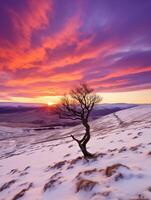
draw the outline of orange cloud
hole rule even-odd
[[[31,67],[30,63],[36,60],[42,60],[44,56],[44,49],[36,48],[38,49],[32,49],[31,46],[31,41],[32,33],[36,30],[44,28],[48,25],[49,21],[48,16],[48,12],[52,14],[52,4],[50,0],[44,0],[42,4],[40,1],[35,0],[31,0],[29,1],[28,2],[28,10],[23,11],[21,14],[16,11],[12,9],[9,9],[9,14],[11,15],[11,19],[13,24],[14,33],[16,36],[16,41],[14,46],[14,44],[7,41],[3,41],[0,43],[5,43],[5,47],[1,47],[0,50],[0,58],[4,60],[5,60],[5,65],[6,65],[11,69],[13,70],[22,67],[29,68],[29,66]],[[4,63],[0,63],[0,68],[2,68]]]
[[[22,77],[17,79],[7,80],[5,84],[7,86],[11,86],[13,85],[15,87],[19,85],[19,86],[30,85],[34,83],[44,82],[48,81],[46,82],[54,82],[54,83],[59,81],[60,82],[66,82],[70,81],[81,80],[83,78],[83,74],[82,71],[84,70],[78,70],[80,71],[70,72],[69,74],[64,72],[64,73],[57,74],[46,76],[48,77],[39,76],[41,75],[35,76],[30,76],[23,78]]]
[[[72,17],[67,21],[63,27],[59,32],[52,36],[51,37],[43,38],[42,47],[43,48],[48,48],[53,49],[66,42],[67,43],[72,43],[76,41],[77,41],[77,30],[80,26],[81,22],[80,21],[80,13],[77,13],[76,15]]]
[[[50,77],[50,79],[52,82],[56,82],[60,81],[58,82],[67,81],[81,80],[83,77],[82,70],[79,71],[73,72],[72,72],[68,74],[69,73],[63,73],[55,75]]]
[[[97,82],[102,83],[99,81],[103,81],[102,82],[109,79],[114,78],[121,77],[126,75],[130,75],[144,72],[149,72],[151,71],[151,67],[144,68],[142,67],[138,67],[132,68],[134,67],[130,67],[126,69],[122,69],[122,70],[120,69],[117,71],[109,74],[103,77],[99,78],[98,78],[95,80],[89,81],[91,82],[95,82],[95,83]]]
[[[44,0],[42,4],[40,1],[35,0],[31,0],[29,1],[28,2],[28,10],[27,10],[21,14],[23,15],[21,15],[14,10],[10,9],[10,14],[11,14],[14,27],[14,30],[16,33],[20,38],[20,40],[18,40],[18,44],[20,48],[25,48],[30,47],[31,41],[31,36],[34,30],[40,29],[44,27],[48,24],[49,20],[48,19],[48,11],[51,12],[52,10],[52,5],[51,5],[49,0]]]

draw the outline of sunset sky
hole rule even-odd
[[[16,102],[55,103],[61,95],[68,92],[71,88],[83,82],[90,84],[95,90],[103,96],[103,103],[110,103],[122,102],[129,103],[151,103],[151,0],[53,0],[0,0],[0,102]]]

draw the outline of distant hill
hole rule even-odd
[[[39,107],[46,106],[46,104],[38,103],[26,103],[12,102],[0,102],[0,107]]]
[[[0,103],[0,125],[21,126],[43,127],[45,127],[46,126],[50,128],[61,126],[71,126],[76,125],[80,122],[76,121],[60,119],[58,117],[54,112],[54,108],[53,106],[49,107],[44,104],[20,104],[16,103],[14,104]],[[98,104],[94,109],[91,115],[91,120],[94,119],[104,116],[111,113],[119,111],[125,109],[137,106],[136,104]]]
[[[24,103],[8,102],[0,102],[0,114],[15,113],[21,112],[25,112],[31,110],[32,110],[39,108],[44,107],[47,105],[45,104],[40,104],[28,103]]]
[[[132,104],[120,103],[116,103],[114,104],[102,104],[96,105],[93,111],[92,116],[93,119],[96,119],[102,116],[108,115],[108,114],[122,110],[138,106],[138,104]]]

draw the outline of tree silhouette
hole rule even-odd
[[[95,104],[99,103],[102,99],[102,98],[94,93],[93,92],[94,90],[84,83],[77,87],[76,87],[70,91],[69,95],[64,95],[62,99],[61,100],[60,104],[57,105],[56,111],[59,115],[59,117],[65,119],[80,120],[82,124],[85,128],[85,132],[84,136],[80,140],[76,138],[72,134],[71,136],[78,144],[85,158],[90,158],[94,156],[89,152],[87,150],[86,146],[91,137],[90,132],[89,118],[90,114],[93,109],[95,105]]]

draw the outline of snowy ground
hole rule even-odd
[[[103,200],[151,200],[151,111],[151,105],[145,105],[117,112],[91,122],[91,126],[92,138],[88,145],[88,150],[95,154],[95,158],[88,161],[82,158],[79,148],[69,135],[73,134],[80,137],[84,130],[80,125],[73,128],[45,131],[36,133],[34,130],[27,130],[19,128],[0,127],[0,200],[15,200],[19,199],[24,200]]]

